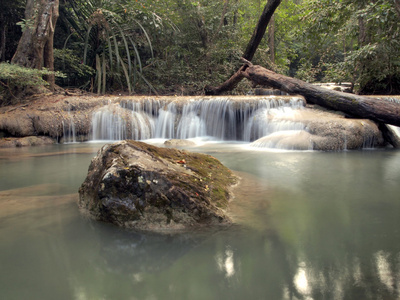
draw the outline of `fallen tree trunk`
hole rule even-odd
[[[249,62],[245,60],[246,64],[241,69],[241,75],[254,83],[259,85],[272,87],[286,92],[292,94],[298,94],[304,96],[307,102],[317,104],[323,107],[334,110],[343,112],[353,117],[370,119],[379,123],[383,123],[398,126],[400,126],[400,105],[399,103],[382,100],[378,100],[369,97],[335,91],[316,86],[297,79],[278,74],[274,72],[257,65],[253,65]]]
[[[282,0],[269,0],[265,6],[250,40],[243,55],[244,59],[251,61],[265,33],[267,27],[275,11],[280,4]],[[222,84],[216,87],[205,86],[205,95],[219,95],[223,93],[234,89],[243,78],[242,71],[243,71],[241,67],[238,71]]]
[[[235,89],[240,82],[244,77],[242,74],[243,71],[242,66],[238,71],[222,84],[220,86],[216,87],[207,86],[204,88],[205,94],[206,95],[220,95],[224,93],[225,92]]]

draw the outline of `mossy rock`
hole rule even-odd
[[[228,188],[236,182],[236,177],[214,157],[208,155],[168,148],[157,147],[141,142],[127,140],[104,146],[93,159],[90,165],[87,177],[79,190],[79,206],[91,216],[98,220],[112,223],[124,227],[145,230],[185,229],[215,225],[229,224],[230,220],[226,212],[230,195]]]

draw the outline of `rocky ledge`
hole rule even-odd
[[[367,119],[358,119],[346,118],[344,115],[327,111],[317,107],[313,108],[308,107],[305,109],[300,109],[289,114],[285,114],[274,116],[273,119],[279,121],[282,125],[286,122],[294,124],[297,123],[300,130],[289,130],[276,132],[263,137],[253,142],[250,146],[257,147],[271,147],[295,150],[314,150],[331,151],[352,150],[366,148],[385,147],[387,144],[377,123]]]
[[[103,146],[92,160],[85,180],[79,190],[79,207],[97,220],[112,223],[122,227],[156,231],[168,229],[187,229],[213,225],[222,225],[231,223],[226,211],[230,194],[228,188],[236,182],[236,177],[215,158],[208,155],[195,153],[173,149],[156,147],[142,142],[127,140]]]
[[[26,136],[28,137],[14,138],[15,137],[7,138],[0,138],[0,148],[12,148],[17,147],[30,146],[47,145],[56,143],[56,140],[53,139],[49,137],[43,136]]]

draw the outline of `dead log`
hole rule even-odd
[[[242,73],[243,71],[242,66],[238,71],[222,84],[220,86],[216,87],[206,86],[204,89],[205,95],[220,95],[224,93],[225,92],[235,89],[236,87],[239,83],[244,77]]]
[[[350,116],[358,118],[366,118],[381,123],[400,126],[400,104],[398,103],[376,99],[364,96],[330,90],[307,83],[301,80],[281,75],[257,65],[253,65],[247,61],[244,67],[241,68],[243,76],[251,81],[255,84],[276,88],[291,94],[298,94],[304,96],[308,103],[313,103],[332,110],[341,111]]]
[[[268,0],[260,17],[256,27],[249,42],[243,55],[244,59],[251,61],[265,33],[267,27],[275,11],[280,4],[282,0]],[[205,86],[205,95],[219,95],[223,93],[234,89],[243,78],[242,71],[241,67],[239,70],[226,81],[218,87]]]

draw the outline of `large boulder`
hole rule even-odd
[[[124,227],[142,230],[184,229],[210,225],[230,224],[230,219],[226,213],[229,197],[229,187],[237,181],[234,175],[216,159],[208,155],[187,152],[174,149],[156,147],[142,142],[127,140],[103,146],[91,162],[87,176],[79,190],[79,206],[91,216],[98,220],[112,223]]]

